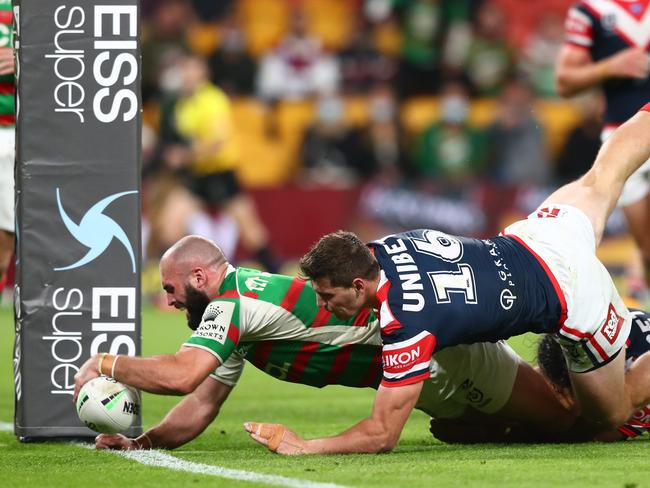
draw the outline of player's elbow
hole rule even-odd
[[[179,395],[187,395],[195,391],[196,389],[203,380],[203,378],[197,378],[190,374],[185,374],[181,373],[175,378],[174,378],[169,386],[171,391]]]
[[[398,442],[399,438],[399,433],[395,434],[388,429],[377,429],[372,436],[373,441],[371,451],[377,453],[383,453],[392,451],[396,446]]]
[[[392,451],[396,446],[398,442],[398,438],[394,438],[389,436],[381,443],[377,452],[382,453],[384,453]]]
[[[555,81],[555,88],[558,95],[565,98],[570,97],[576,93],[576,91],[572,85],[568,81],[566,76],[560,71],[558,71]]]

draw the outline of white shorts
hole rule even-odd
[[[463,415],[468,406],[487,414],[494,414],[503,408],[510,398],[521,359],[503,340],[496,343],[479,343],[449,347],[433,355],[430,368],[431,374],[429,379],[423,382],[423,388],[415,408],[420,409],[435,418],[457,418]]]
[[[527,219],[514,223],[502,233],[517,236],[536,256],[546,271],[557,293],[563,308],[558,335],[570,372],[586,372],[597,368],[612,360],[625,344],[631,327],[631,316],[620,297],[608,272],[595,255],[595,239],[591,223],[585,214],[577,208],[567,205],[549,205],[535,211]]]
[[[650,193],[650,159],[649,159],[629,177],[624,186],[618,201],[618,206],[624,207],[635,203],[643,198]],[[608,127],[601,132],[601,141],[603,142],[614,132],[615,128]]]
[[[15,139],[15,128],[0,127],[0,229],[14,232],[15,221],[14,220],[14,179]]]

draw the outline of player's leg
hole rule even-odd
[[[571,405],[564,405],[548,383],[539,372],[526,363],[521,362],[510,398],[503,408],[495,414],[499,417],[520,422],[543,432],[563,432],[573,425],[579,412]]]
[[[451,347],[436,353],[433,358],[430,378],[424,383],[416,408],[423,410],[434,418],[431,424],[432,433],[438,438],[447,442],[501,442],[508,438],[506,427],[513,423],[525,423],[531,429],[548,432],[563,431],[572,425],[576,416],[569,406],[565,407],[543,377],[529,365],[503,340],[496,343],[480,343]],[[472,419],[481,414],[482,427],[477,429]],[[468,424],[467,428],[459,429],[459,424]]]
[[[597,369],[583,373],[570,372],[571,381],[584,418],[597,423],[605,427],[615,428],[623,424],[636,410],[632,397],[632,391],[626,384],[624,367],[625,355],[622,349],[613,360]]]
[[[597,244],[599,243],[607,220],[614,208],[626,181],[650,156],[650,112],[641,111],[617,129],[601,148],[592,168],[581,178],[560,188],[547,198],[542,206],[557,204],[567,204],[578,208],[587,215],[592,224]]]
[[[635,408],[638,409],[650,404],[650,351],[643,354],[638,358],[634,362],[626,373],[626,388],[629,393],[631,401]]]
[[[437,439],[447,443],[484,443],[537,442],[554,439],[561,433],[568,431],[575,423],[579,411],[571,404],[564,405],[556,394],[542,376],[528,364],[520,361],[516,376],[509,399],[502,408],[491,414],[472,408],[465,408],[462,416],[455,418],[431,418],[429,430]]]

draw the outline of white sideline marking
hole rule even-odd
[[[13,431],[14,425],[13,427],[13,423],[4,422],[0,422],[0,431]]]
[[[247,481],[294,488],[345,488],[344,486],[331,483],[323,483],[299,479],[227,468],[184,460],[157,450],[141,450],[119,451],[111,450],[110,452],[148,466],[161,467],[173,470],[195,473],[242,481]],[[81,445],[82,447],[93,448],[87,445]]]

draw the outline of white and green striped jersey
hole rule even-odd
[[[324,309],[317,306],[316,295],[309,283],[299,278],[270,274],[250,269],[230,267],[217,296],[206,308],[200,325],[184,345],[203,349],[215,355],[222,365],[212,375],[224,384],[235,385],[247,360],[266,372],[284,380],[322,387],[328,384],[377,387],[381,374],[380,337],[378,333],[378,323],[373,313],[365,309],[356,316],[347,320],[339,319]]]

